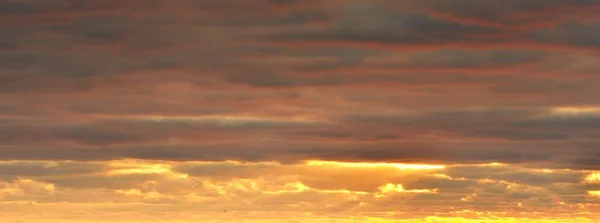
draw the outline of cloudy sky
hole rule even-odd
[[[0,222],[45,223],[176,222],[580,222],[600,220],[600,0],[167,0],[0,0]]]

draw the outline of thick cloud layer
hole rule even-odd
[[[177,202],[199,199],[207,206],[230,207],[222,198],[226,193],[263,208],[245,209],[244,217],[276,207],[298,208],[316,214],[324,206],[330,216],[321,212],[320,219],[340,219],[332,214],[355,209],[364,195],[373,206],[360,206],[367,217],[409,219],[404,214],[388,215],[386,207],[403,207],[401,212],[423,216],[476,218],[486,211],[510,206],[526,220],[535,212],[573,214],[587,212],[576,208],[597,208],[599,189],[595,183],[581,183],[583,175],[600,170],[600,11],[599,0],[532,0],[528,1],[438,0],[243,0],[144,0],[67,1],[63,0],[0,0],[0,162],[0,200],[19,210],[28,202],[45,203],[31,210],[43,217],[45,210],[62,209],[46,197],[60,192],[69,208],[83,212],[102,206],[103,210],[120,209],[112,202],[131,201],[131,208],[160,212],[178,209],[193,212],[193,206]],[[417,174],[406,179],[381,171],[340,168],[336,174],[367,181],[360,183],[335,178],[339,183],[303,164],[310,160],[362,163],[409,163],[453,165],[441,172]],[[113,163],[124,159],[160,162],[169,166],[142,166],[161,173],[126,176],[109,175]],[[187,193],[194,188],[171,171],[198,176],[207,194]],[[144,189],[140,184],[168,180],[167,192]],[[261,163],[273,161],[282,165],[233,165],[224,161]],[[202,169],[189,162],[216,162],[223,166]],[[221,176],[222,172],[240,174],[244,180]],[[306,203],[284,203],[301,197]],[[242,184],[266,183],[250,189]],[[410,206],[426,208],[430,204],[435,206],[420,212]],[[202,174],[213,180],[228,180],[208,183]],[[479,166],[504,162],[504,166]],[[383,190],[404,193],[386,195]],[[68,219],[55,215],[55,222]],[[348,193],[360,197],[347,200]],[[97,193],[91,200],[83,195]],[[452,206],[434,205],[448,201]],[[198,216],[210,210],[197,210]],[[273,219],[286,218],[273,213]],[[470,207],[459,206],[469,200]],[[330,198],[341,203],[326,203]],[[140,199],[153,202],[137,204]],[[296,174],[298,179],[284,178]]]

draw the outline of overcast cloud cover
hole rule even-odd
[[[0,0],[0,201],[2,218],[30,222],[76,221],[82,219],[110,222],[116,219],[144,222],[164,219],[238,221],[242,219],[305,219],[298,222],[315,221],[366,222],[427,217],[495,220],[508,217],[530,219],[582,217],[579,221],[599,219],[600,205],[600,0],[247,0],[34,0]],[[429,170],[403,170],[384,164],[368,167],[350,163],[412,163],[436,165],[446,168]],[[310,160],[335,161],[321,165],[311,165]]]

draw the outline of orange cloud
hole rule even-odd
[[[352,0],[193,0],[176,2],[163,0],[42,1],[13,0],[0,2],[0,142],[0,222],[158,222],[169,221],[194,222],[290,222],[597,222],[600,160],[599,60],[600,38],[597,0],[464,1]]]

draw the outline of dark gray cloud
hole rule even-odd
[[[508,146],[490,145],[490,143],[485,147],[479,147],[447,143],[443,144],[431,145],[426,144],[420,145],[415,145],[399,143],[390,143],[386,145],[376,144],[357,146],[348,145],[346,148],[336,148],[332,146],[318,146],[313,150],[295,152],[312,159],[317,159],[351,161],[405,162],[414,163],[480,163],[495,162],[518,163],[548,163],[555,160],[558,162],[568,162],[568,160],[559,160],[557,152],[561,150],[554,148],[547,148],[531,149],[527,146],[523,145],[519,146],[515,145]],[[586,156],[579,150],[575,150],[568,153],[569,154],[577,153],[575,156]],[[548,155],[548,153],[553,153],[557,156]]]
[[[10,32],[6,31],[2,31],[1,33],[0,31],[0,50],[13,50],[17,48],[17,40],[19,36],[18,32],[16,31]]]
[[[439,50],[441,51],[427,52],[419,52],[415,53],[409,57],[409,66],[428,68],[505,68],[525,64],[529,64],[541,62],[544,56],[543,52],[517,50],[513,51],[509,50],[470,51],[449,50]]]
[[[381,57],[385,52],[378,50],[366,50],[359,46],[301,50],[293,45],[272,45],[272,41],[259,37],[266,33],[278,33],[281,38],[335,41],[360,41],[384,43],[430,44],[434,45],[461,42],[495,42],[495,35],[502,32],[493,28],[467,25],[428,16],[424,14],[402,12],[377,4],[343,4],[339,8],[317,7],[321,3],[317,1],[295,8],[296,3],[276,3],[264,1],[255,1],[251,4],[230,4],[211,1],[189,1],[185,4],[216,13],[211,15],[193,14],[185,18],[172,13],[168,10],[188,10],[164,3],[156,2],[147,7],[134,8],[132,2],[119,2],[75,4],[66,2],[35,4],[28,2],[15,1],[7,4],[17,7],[62,12],[93,9],[91,5],[98,4],[98,10],[108,10],[112,13],[84,15],[65,17],[49,23],[33,23],[22,26],[18,24],[5,24],[6,33],[0,37],[0,41],[6,48],[23,47],[19,52],[2,55],[1,63],[7,68],[14,68],[1,73],[3,91],[15,92],[19,89],[41,89],[54,86],[50,91],[78,91],[91,89],[97,84],[85,79],[92,77],[118,76],[143,71],[165,69],[181,69],[194,74],[198,82],[206,81],[207,73],[234,84],[276,88],[307,86],[322,87],[350,84],[365,84],[390,83],[411,84],[411,78],[433,80],[432,84],[451,82],[461,83],[464,75],[465,83],[506,81],[504,75],[480,77],[458,73],[444,77],[419,72],[413,73],[363,75],[370,68],[382,69],[431,68],[476,69],[508,68],[521,65],[533,65],[542,61],[546,55],[540,51],[493,50],[489,51],[466,51],[451,49],[414,53],[410,53],[403,62]],[[278,59],[282,55],[295,59],[317,56],[331,58],[330,62],[301,62],[272,64],[253,61],[252,55],[266,52],[271,56],[264,61]],[[496,92],[502,93],[500,89],[534,89],[533,80],[511,87],[501,83]],[[335,74],[336,70],[357,68],[356,75],[349,77],[344,74]],[[52,44],[46,44],[43,51],[36,51],[43,41],[38,36],[49,35]],[[149,12],[138,17],[123,12],[132,8]],[[385,62],[357,66],[370,57]],[[252,4],[269,7],[263,8],[254,6],[245,12],[235,11]],[[310,72],[334,72],[318,76],[310,76]],[[290,70],[307,74],[287,74]],[[55,78],[47,80],[45,74],[52,74]],[[575,88],[588,88],[573,82]],[[519,84],[522,80],[516,78],[511,82]],[[77,49],[92,49],[82,53]],[[545,93],[554,88],[535,93]],[[27,14],[26,10],[15,15]],[[56,81],[51,84],[43,84],[49,81]]]
[[[183,118],[179,119],[159,118],[153,119],[149,117],[138,120],[103,120],[86,123],[74,124],[51,124],[7,123],[0,128],[1,135],[0,140],[6,145],[15,145],[27,143],[34,141],[38,143],[55,143],[63,141],[75,142],[84,145],[101,146],[117,144],[142,144],[152,142],[168,142],[173,139],[200,140],[209,140],[211,136],[238,138],[243,134],[256,133],[270,129],[299,129],[322,126],[327,126],[327,123],[306,123],[289,120],[227,120],[227,118]]]
[[[76,2],[61,0],[45,0],[37,1],[7,0],[0,3],[0,13],[6,15],[37,14],[60,13],[71,13],[77,11],[109,10],[119,9],[122,4],[118,1],[109,0],[101,2],[91,1],[86,1]]]
[[[501,24],[515,24],[506,15],[525,12],[540,13],[553,9],[588,7],[594,1],[500,2],[472,2],[478,9],[448,3],[379,1],[374,2],[276,1],[253,0],[243,3],[228,1],[186,1],[178,5],[163,0],[137,6],[138,1],[74,2],[64,1],[4,1],[3,16],[16,22],[0,22],[0,114],[3,122],[0,139],[2,159],[96,159],[133,158],[187,160],[279,160],[294,162],[304,159],[458,162],[556,162],[562,165],[594,168],[599,155],[580,142],[593,140],[599,131],[597,116],[537,117],[547,110],[530,107],[597,105],[597,79],[592,75],[598,58],[595,54],[552,46],[594,46],[596,22],[584,23],[578,20],[529,33],[477,22],[463,22],[434,13],[447,12],[455,16]],[[213,115],[266,117],[279,116],[289,120],[261,120],[229,121],[172,119],[160,122],[123,120],[104,122],[84,119],[102,115],[126,115],[133,119],[152,115],[187,116]],[[381,115],[372,111],[414,110],[411,115]],[[301,122],[299,117],[331,119],[335,124]],[[430,143],[422,143],[431,134],[441,137]],[[527,24],[537,22],[537,17],[523,16]],[[482,106],[490,109],[468,110],[469,106]],[[476,144],[447,142],[465,139]],[[538,45],[526,45],[530,36]]]
[[[202,117],[160,118],[146,118],[137,120],[117,119],[65,125],[56,123],[28,124],[17,122],[8,122],[3,125],[2,143],[11,146],[0,150],[2,159],[44,159],[104,160],[126,158],[169,160],[207,160],[214,161],[231,160],[296,162],[307,159],[356,161],[460,163],[477,163],[498,162],[526,164],[531,163],[551,164],[573,168],[599,168],[593,163],[600,158],[600,153],[595,152],[585,141],[594,140],[599,130],[594,124],[595,115],[571,116],[548,115],[547,111],[542,109],[481,109],[477,110],[443,110],[401,115],[355,115],[336,119],[332,117],[333,122],[306,122],[290,120],[252,120]],[[419,136],[433,133],[448,136],[440,141],[429,141]],[[447,141],[456,137],[470,140],[474,143]],[[70,145],[58,146],[65,142],[79,143],[80,147]],[[10,152],[18,147],[20,152]],[[371,129],[368,133],[362,129]]]
[[[283,15],[279,16],[275,15],[264,15],[244,16],[240,16],[236,17],[226,20],[221,21],[217,21],[215,25],[220,25],[231,26],[241,28],[264,27],[281,27],[292,26],[305,25],[309,23],[321,23],[329,21],[331,19],[329,14],[323,12],[315,11],[295,11],[288,14]]]
[[[573,157],[590,157],[590,154],[578,148],[572,148],[568,151],[555,148],[534,148],[524,145],[489,146],[476,148],[470,148],[463,144],[453,145],[446,143],[445,146],[439,145],[410,146],[399,143],[390,143],[383,145],[374,143],[362,146],[353,146],[349,144],[343,146],[325,143],[306,143],[302,146],[291,146],[290,142],[280,142],[250,143],[254,140],[242,140],[235,143],[230,143],[182,145],[124,146],[78,147],[69,146],[53,147],[33,145],[29,146],[6,146],[0,150],[0,156],[6,159],[94,160],[106,160],[127,158],[160,160],[191,161],[195,160],[216,161],[232,160],[255,161],[271,161],[275,160],[287,163],[294,163],[301,160],[314,159],[350,161],[404,162],[453,163],[479,163],[498,162],[523,164],[534,163],[539,163],[547,165],[561,165],[576,169],[597,169],[597,166],[581,164],[573,161]],[[294,144],[299,144],[298,140]]]
[[[54,30],[61,33],[67,33],[79,40],[97,42],[104,42],[114,43],[123,40],[127,34],[132,33],[132,28],[137,24],[132,24],[132,19],[127,17],[109,17],[104,16],[100,17],[91,17],[78,19],[63,26],[58,26],[51,28]],[[138,30],[139,28],[133,28]]]
[[[572,22],[568,23],[563,23],[559,24],[553,29],[546,29],[537,31],[532,35],[535,41],[546,44],[563,45],[586,48],[587,47],[596,48],[600,47],[600,23],[592,22],[583,24],[579,23]]]
[[[597,116],[591,115],[560,117],[562,116],[549,116],[543,117],[544,110],[528,109],[508,109],[504,110],[488,109],[476,109],[472,110],[459,110],[435,111],[430,113],[420,114],[415,116],[409,115],[386,115],[368,116],[360,115],[348,118],[353,121],[368,123],[376,123],[379,125],[391,125],[414,130],[421,128],[431,128],[473,137],[485,137],[500,138],[512,140],[559,140],[569,138],[578,138],[582,139],[593,138],[593,134],[600,130],[595,123]]]
[[[412,2],[412,6],[426,11],[450,15],[457,17],[456,19],[468,19],[481,22],[493,23],[503,25],[526,25],[529,23],[543,22],[548,20],[551,13],[555,11],[569,12],[569,10],[578,11],[584,10],[587,8],[598,6],[598,0],[576,0],[574,1],[568,0],[528,1],[510,0],[498,2],[470,0],[453,0],[440,2],[433,0],[426,0],[424,1],[416,1]],[[559,18],[566,15],[562,14]]]
[[[330,41],[334,42],[339,41],[365,42],[382,43],[405,44],[445,44],[460,41],[482,41],[476,35],[485,35],[492,36],[500,31],[492,28],[472,26],[435,19],[421,14],[407,14],[397,13],[380,9],[369,8],[363,9],[356,7],[342,13],[341,17],[332,27],[322,28],[304,28],[285,30],[273,34],[268,38],[275,41]],[[493,38],[489,38],[485,41],[496,42]],[[369,19],[360,19],[365,17]]]

